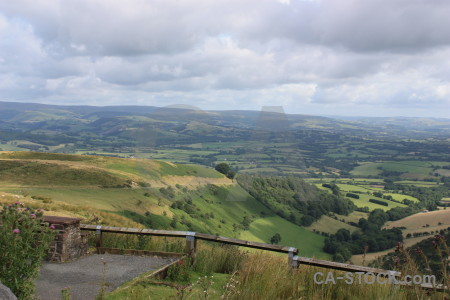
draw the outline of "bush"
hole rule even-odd
[[[54,238],[54,232],[50,227],[43,226],[42,211],[29,208],[18,202],[4,207],[0,214],[0,222],[3,224],[0,228],[0,281],[11,289],[18,299],[33,299],[35,287],[34,283],[35,279],[38,275],[42,260],[48,253],[50,245]]]
[[[351,198],[358,199],[360,198],[360,196],[356,194],[352,193],[347,193],[346,196]]]
[[[281,235],[278,233],[275,234],[275,235],[271,237],[270,242],[272,244],[278,244],[281,240]]]
[[[369,199],[369,203],[370,202],[381,205],[386,206],[388,206],[388,203],[384,201],[375,199]]]
[[[191,264],[190,259],[180,259],[178,262],[170,266],[167,271],[167,279],[172,281],[181,282],[190,282],[190,266]]]

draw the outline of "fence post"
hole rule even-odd
[[[293,261],[295,248],[294,247],[290,247],[289,249],[288,256],[288,266],[291,267],[293,266]]]
[[[293,257],[292,264],[292,268],[297,268],[299,267],[299,263],[298,258],[300,257],[296,255],[296,256]]]
[[[97,225],[96,230],[96,243],[97,253],[100,254],[99,252],[99,248],[102,247],[102,234],[101,227],[102,227],[101,225]]]
[[[192,264],[195,259],[196,250],[197,240],[195,237],[196,232],[186,232],[186,251],[191,259]]]

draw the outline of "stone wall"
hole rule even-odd
[[[56,239],[52,242],[47,260],[58,262],[62,262],[74,260],[86,254],[88,249],[88,244],[87,233],[82,233],[80,229],[80,223],[81,219],[69,218],[63,217],[45,216],[44,221],[49,223],[49,225],[53,225],[57,231]]]
[[[17,300],[16,296],[13,294],[9,288],[5,286],[0,282],[0,299],[3,300]]]

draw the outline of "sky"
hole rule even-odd
[[[443,0],[153,0],[0,0],[0,101],[31,102],[70,105],[78,104],[99,105],[149,105],[153,106],[190,105],[207,110],[225,110],[236,109],[257,110],[269,106],[281,106],[286,113],[318,115],[369,116],[414,116],[450,118],[450,1]]]

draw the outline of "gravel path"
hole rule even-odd
[[[105,254],[99,255],[96,254],[87,256],[73,262],[63,263],[44,263],[41,269],[40,279],[36,281],[36,287],[37,295],[43,300],[60,300],[61,290],[65,287],[70,287],[72,296],[72,300],[94,300],[100,289],[103,275],[104,261],[106,264],[106,287],[107,291],[111,291],[126,282],[148,271],[155,270],[175,260],[174,258],[160,258],[148,256],[130,256]]]

